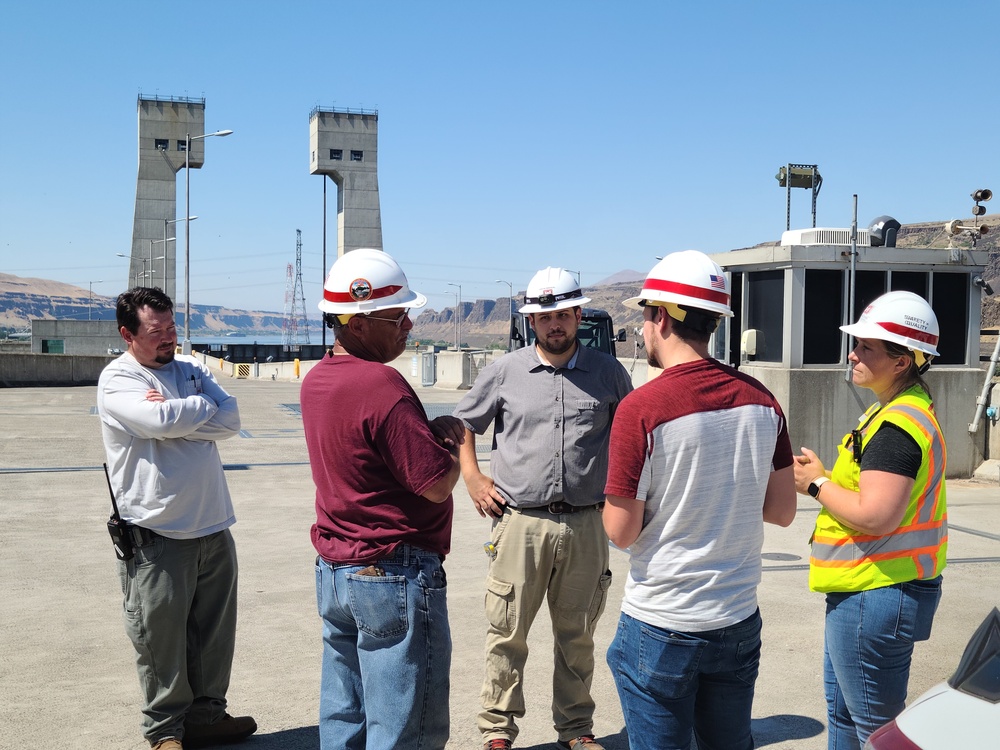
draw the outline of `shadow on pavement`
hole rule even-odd
[[[606,750],[629,750],[628,736],[624,727],[618,734],[596,737],[597,741],[601,743]],[[520,746],[516,745],[517,750],[554,750],[559,747],[555,738],[550,742],[528,746]]]
[[[751,725],[751,731],[757,748],[767,745],[790,740],[810,738],[821,734],[825,729],[825,724],[811,717],[796,715],[781,714],[759,719],[753,719]]]
[[[300,727],[264,734],[259,732],[240,745],[254,750],[319,750],[320,746],[319,734],[317,725]]]

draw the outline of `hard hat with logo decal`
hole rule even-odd
[[[537,272],[528,284],[524,299],[524,303],[517,312],[524,314],[546,312],[580,306],[590,302],[590,298],[584,297],[579,284],[571,272],[561,268],[548,267]]]
[[[915,293],[904,291],[893,291],[879,297],[866,307],[857,322],[839,329],[857,338],[878,339],[895,343],[915,352],[918,367],[922,365],[927,358],[920,355],[940,356],[937,347],[939,336],[939,325],[935,314],[928,302]]]
[[[669,254],[656,264],[647,276],[639,296],[624,300],[627,307],[640,308],[648,304],[665,306],[672,317],[683,320],[675,314],[673,306],[692,308],[717,316],[731,317],[729,283],[721,267],[705,254],[695,250],[686,250]]]
[[[334,263],[324,286],[323,300],[317,305],[322,312],[338,315],[346,315],[371,312],[398,307],[411,308],[424,307],[427,298],[411,289],[404,273],[398,264],[389,254],[376,249],[362,248],[347,252]]]

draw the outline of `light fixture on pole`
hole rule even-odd
[[[143,285],[146,286],[145,279],[150,279],[148,287],[153,285],[152,278],[155,274],[155,269],[153,266],[153,262],[157,260],[165,260],[165,255],[163,256],[150,257],[148,261],[149,263],[149,271],[143,271]]]
[[[512,283],[505,280],[498,279],[494,282],[507,284],[509,290],[509,294],[508,298],[509,302],[507,326],[508,351],[511,351],[513,342],[511,335],[511,329],[513,317],[513,304],[512,299],[513,295],[512,290]]]
[[[129,276],[128,281],[129,284],[133,284],[133,278],[134,280],[134,285],[138,286],[138,273],[135,277]],[[131,262],[131,255],[128,254],[116,253],[116,256],[119,257],[129,259]]]
[[[190,326],[190,219],[185,222],[185,303],[184,340],[182,344],[182,354],[191,355]],[[200,140],[215,136],[225,137],[232,134],[233,130],[221,130],[215,132],[192,136],[190,133],[186,134],[185,149],[185,171],[186,179],[185,202],[185,217],[190,217],[190,157],[191,141]]]
[[[447,284],[458,288],[457,302],[456,307],[456,351],[461,351],[461,307],[462,303],[461,290],[462,288],[460,284],[449,282]]]
[[[94,281],[89,281],[88,284],[89,291],[88,298],[88,320],[93,319],[91,318],[92,300],[92,287],[93,283],[103,283],[103,280],[96,280]]]

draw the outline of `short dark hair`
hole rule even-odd
[[[158,312],[173,311],[173,303],[169,296],[158,287],[134,287],[118,295],[116,306],[116,317],[119,328],[123,327],[134,335],[138,332],[139,322],[138,311],[144,306]]]

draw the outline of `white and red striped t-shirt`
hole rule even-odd
[[[714,360],[700,360],[672,367],[628,396],[620,403],[612,428],[606,494],[645,501],[642,532],[629,548],[631,567],[621,611],[652,625],[685,632],[700,632],[734,625],[752,615],[757,609],[756,588],[760,579],[764,497],[771,472],[792,465],[792,453],[784,417],[776,398],[758,381]]]

